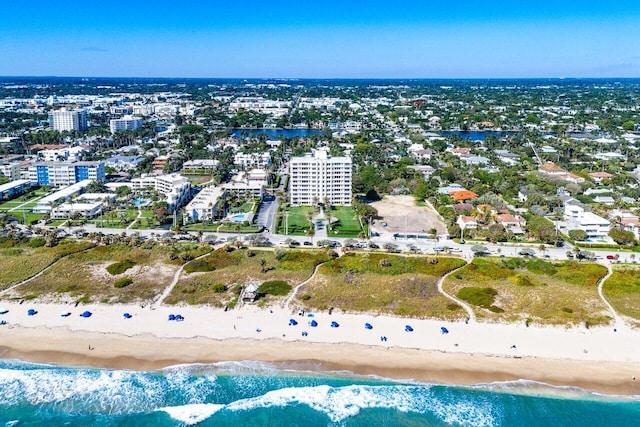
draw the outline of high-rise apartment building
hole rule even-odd
[[[51,111],[49,114],[49,125],[51,129],[62,132],[63,131],[78,131],[82,132],[87,130],[87,113],[85,109],[75,110],[69,110],[64,109],[56,111]]]
[[[305,157],[293,157],[290,161],[290,200],[292,205],[311,205],[315,203],[323,203],[326,197],[332,205],[351,205],[352,199],[352,161],[350,157],[331,157],[326,150],[314,150]]]

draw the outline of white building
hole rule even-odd
[[[144,175],[139,178],[135,178],[131,180],[132,189],[141,189],[149,187],[154,189],[165,196],[169,211],[173,211],[185,204],[190,195],[191,185],[188,179],[179,174],[169,174],[165,175]]]
[[[215,215],[218,208],[218,203],[222,200],[225,193],[225,190],[219,187],[213,186],[208,186],[202,190],[189,202],[185,208],[185,214],[189,221],[193,222],[198,221],[207,221],[215,219]]]
[[[82,132],[87,130],[87,113],[85,109],[75,110],[69,110],[64,109],[56,111],[51,111],[49,114],[49,125],[51,129],[62,132],[63,131],[78,131]]]
[[[293,205],[311,205],[318,202],[323,203],[327,197],[332,205],[351,205],[352,195],[352,160],[348,157],[331,157],[325,150],[314,150],[311,154],[304,157],[292,157],[290,161],[290,200]]]
[[[70,217],[76,213],[85,218],[94,218],[102,213],[103,202],[92,202],[90,203],[64,203],[51,209],[51,213],[50,215],[52,219],[65,219]]]
[[[44,197],[38,201],[36,206],[32,209],[34,213],[47,213],[51,212],[53,205],[60,201],[71,198],[76,195],[81,194],[92,181],[87,179],[62,189]]]
[[[11,181],[19,180],[21,175],[21,167],[20,163],[16,162],[9,163],[0,163],[0,175],[7,177]]]
[[[607,220],[591,212],[585,211],[584,207],[579,203],[572,201],[565,202],[565,210],[564,215],[568,230],[582,230],[586,232],[589,239],[599,240],[607,237],[610,229],[610,222]]]
[[[138,129],[142,127],[142,118],[133,116],[127,116],[117,119],[110,119],[110,130],[112,134],[120,131],[133,130]]]
[[[265,152],[261,153],[236,153],[234,158],[234,162],[235,166],[243,169],[258,168],[264,168],[268,167],[271,163],[271,156],[269,152]]]

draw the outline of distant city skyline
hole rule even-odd
[[[515,78],[582,77],[640,77],[640,1],[494,1],[490,2],[453,0],[448,2],[416,1],[323,1],[314,3],[285,1],[257,2],[229,2],[183,1],[127,2],[120,0],[101,3],[61,0],[24,7],[24,3],[3,2],[0,20],[0,76],[182,77],[259,78]]]

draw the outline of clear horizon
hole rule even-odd
[[[250,1],[239,4],[212,5],[202,1],[186,0],[178,5],[164,0],[143,4],[115,0],[105,4],[80,4],[66,0],[29,7],[11,3],[3,5],[0,40],[0,76],[159,78],[320,79],[506,79],[539,78],[640,78],[640,3],[628,1],[609,2],[585,1],[554,2],[547,0],[517,4],[503,1],[479,2],[455,0],[445,5],[399,0],[392,5],[378,0],[342,2],[332,0],[310,5],[283,0],[261,3]]]

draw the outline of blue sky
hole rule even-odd
[[[0,0],[0,76],[28,75],[174,77],[463,78],[508,77],[640,77],[640,1],[541,0],[481,1],[444,0],[330,1],[174,1],[29,1]]]

